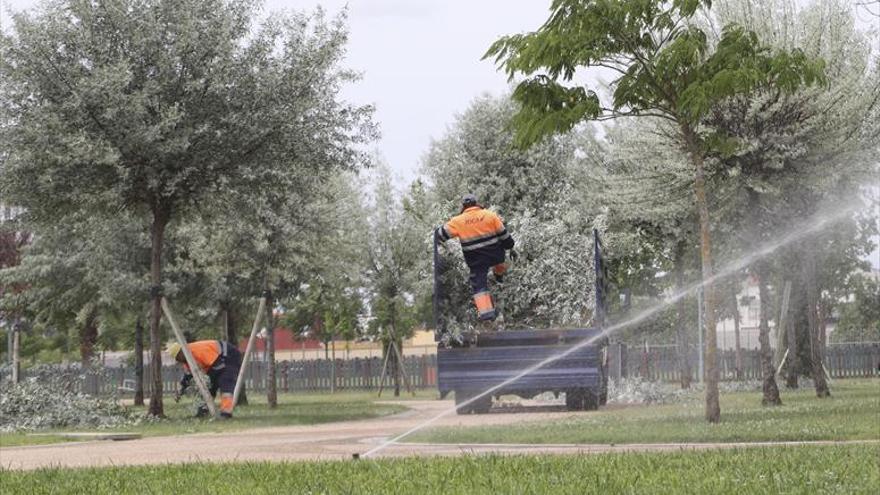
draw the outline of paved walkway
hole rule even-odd
[[[192,462],[334,460],[351,459],[353,454],[365,452],[394,436],[419,425],[454,407],[452,401],[402,401],[410,410],[396,415],[366,420],[305,426],[278,427],[222,433],[209,433],[178,436],[151,437],[127,441],[96,441],[4,448],[0,447],[0,466],[10,469],[34,469],[44,467],[72,467],[137,465]],[[610,452],[691,450],[784,445],[837,444],[836,442],[763,442],[759,443],[586,445],[582,444],[557,445],[483,444],[393,444],[376,453],[374,457],[426,456],[494,453],[531,454],[541,453],[578,454]],[[433,425],[444,426],[466,426],[519,424],[536,421],[558,421],[575,415],[590,414],[565,411],[557,407],[544,407],[514,414],[497,413],[484,415],[458,416],[450,413],[437,420]],[[880,441],[862,442],[880,445]]]

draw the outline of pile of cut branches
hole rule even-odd
[[[118,403],[114,398],[93,396],[79,392],[77,381],[85,379],[86,374],[79,370],[61,371],[56,367],[45,367],[30,371],[30,376],[15,385],[7,377],[0,382],[0,432],[29,431],[52,428],[106,428],[135,425],[144,420],[141,415],[127,409]]]

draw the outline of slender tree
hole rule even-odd
[[[530,145],[551,134],[567,131],[583,120],[614,118],[624,116],[653,116],[670,122],[677,131],[675,137],[693,165],[696,206],[699,218],[702,268],[706,312],[707,356],[706,419],[711,422],[719,422],[717,344],[710,219],[706,186],[706,160],[712,150],[733,150],[736,144],[726,137],[701,126],[714,105],[732,96],[770,87],[789,93],[806,84],[822,80],[823,63],[806,57],[800,50],[773,50],[761,43],[755,33],[734,24],[724,25],[720,41],[714,46],[710,46],[705,32],[691,21],[698,10],[711,4],[708,0],[677,0],[670,2],[611,0],[553,0],[549,19],[535,32],[503,37],[492,45],[485,56],[494,58],[512,78],[518,74],[531,76],[517,84],[513,97],[523,105],[513,122],[520,145]],[[577,83],[575,76],[582,68],[602,68],[616,74],[610,106],[602,103],[598,94]]]
[[[394,188],[390,171],[386,165],[380,164],[377,170],[374,193],[367,218],[371,234],[367,242],[368,269],[367,277],[370,294],[370,307],[372,319],[369,330],[382,339],[389,360],[390,372],[395,384],[395,397],[400,395],[399,370],[401,365],[398,354],[391,349],[392,344],[401,351],[402,340],[412,334],[416,321],[416,307],[414,299],[414,290],[418,274],[417,269],[423,256],[422,240],[432,234],[421,229],[406,212],[401,199]]]

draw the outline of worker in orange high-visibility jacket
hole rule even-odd
[[[494,321],[497,316],[495,307],[488,289],[488,271],[492,270],[496,280],[501,282],[507,269],[505,262],[505,250],[511,250],[511,258],[515,258],[514,240],[507,231],[500,217],[495,213],[480,206],[475,195],[467,193],[462,199],[462,211],[434,232],[436,237],[441,243],[454,237],[459,239],[465,260],[470,270],[469,280],[473,291],[473,300],[477,310],[479,319],[485,321]]]
[[[186,344],[195,361],[202,371],[206,373],[210,380],[210,395],[215,398],[219,388],[221,394],[220,405],[220,415],[224,418],[231,418],[233,409],[233,398],[235,386],[241,365],[241,355],[237,348],[229,342],[217,340],[202,340]],[[194,378],[179,344],[174,343],[167,349],[172,358],[182,364],[185,372],[180,384],[180,388],[175,397],[176,402],[190,385]],[[208,413],[207,406],[202,406],[196,416],[202,416]]]

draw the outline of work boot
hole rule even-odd
[[[219,416],[221,418],[219,419],[225,420],[232,419],[233,416],[232,413],[226,412],[221,412]]]

